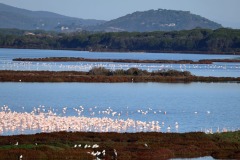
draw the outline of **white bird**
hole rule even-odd
[[[106,151],[104,149],[102,152],[103,156],[105,156]]]
[[[18,143],[17,141],[15,145],[16,145],[17,147]]]
[[[145,147],[149,147],[148,146],[145,142],[145,145],[144,143]]]
[[[91,155],[96,156],[96,154],[93,150],[91,153]]]
[[[175,123],[175,128],[178,129],[179,127],[178,122]]]
[[[94,148],[98,148],[100,146],[96,144],[95,144],[91,147]]]
[[[168,131],[172,130],[171,129],[170,124],[167,128]]]
[[[98,151],[96,153],[97,157],[98,156],[102,153]]]
[[[75,148],[78,146],[75,144],[74,147]]]
[[[179,125],[176,125],[175,128],[178,129],[179,127]]]
[[[114,151],[115,156],[117,156],[117,152],[115,148]]]
[[[23,155],[20,155],[19,159],[22,159],[23,157]]]

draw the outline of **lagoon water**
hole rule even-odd
[[[154,60],[158,59],[173,60],[181,60],[185,59],[192,60],[196,61],[202,59],[231,59],[240,58],[240,56],[236,55],[217,55],[195,54],[184,54],[162,53],[114,53],[110,52],[108,53],[92,52],[72,51],[46,50],[19,49],[18,49],[0,49],[0,70],[38,70],[61,71],[87,71],[95,67],[103,67],[114,70],[117,69],[123,69],[125,70],[130,68],[135,67],[150,71],[166,69],[172,69],[184,71],[189,71],[193,74],[199,76],[231,77],[240,77],[240,63],[214,63],[210,65],[200,64],[188,64],[184,65],[178,64],[161,64],[127,63],[116,63],[94,62],[15,62],[11,60],[14,58],[32,58],[55,57],[75,57],[94,58],[125,59],[137,59],[141,60],[148,59]]]
[[[240,83],[191,83],[187,84],[161,83],[64,83],[19,83],[0,83],[0,107],[6,105],[10,107],[12,112],[24,113],[25,112],[29,113],[35,109],[40,108],[42,112],[49,110],[53,111],[60,117],[68,116],[103,117],[108,117],[114,119],[131,119],[149,122],[154,121],[158,121],[161,126],[161,132],[168,132],[167,127],[171,126],[171,132],[211,131],[215,132],[218,130],[240,130],[240,124],[239,118],[240,108]],[[12,58],[67,57],[102,58],[125,59],[168,59],[177,60],[186,59],[193,60],[206,59],[239,58],[239,56],[231,55],[214,55],[192,54],[138,53],[107,53],[91,52],[69,51],[18,49],[0,49],[0,70],[48,70],[59,71],[66,70],[87,71],[95,66],[100,66],[112,69],[127,69],[131,67],[136,67],[148,70],[170,69],[185,70],[191,71],[194,75],[213,76],[219,76],[240,77],[240,63],[215,63],[211,65],[190,65],[168,64],[140,64],[114,63],[66,62],[13,62]],[[75,108],[85,108],[81,115],[77,114]],[[20,134],[17,132],[11,132],[3,130],[0,134]],[[105,113],[111,109],[110,115]],[[176,121],[179,127],[175,129]],[[62,109],[67,107],[66,112]],[[114,116],[111,113],[117,112]]]
[[[240,84],[236,83],[199,83],[181,84],[159,83],[83,83],[22,83],[0,83],[0,106],[8,105],[12,111],[21,112],[31,112],[34,108],[45,106],[45,109],[53,109],[60,116],[79,116],[74,110],[80,106],[84,107],[84,111],[80,116],[93,117],[107,117],[115,119],[125,119],[130,118],[134,120],[149,121],[154,121],[165,122],[161,129],[162,132],[167,132],[167,127],[172,126],[171,132],[180,132],[203,131],[211,129],[215,132],[219,129],[236,130],[240,130],[239,112],[240,114]],[[110,109],[114,112],[120,113],[120,116],[112,116],[112,114],[104,114],[101,112],[105,110]],[[176,130],[174,126],[177,121],[180,127]],[[68,107],[66,113],[61,112],[64,107]]]

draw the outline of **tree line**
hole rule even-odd
[[[122,52],[120,51],[131,52],[202,52],[217,53],[219,52],[240,53],[240,30],[234,29],[223,28],[215,30],[196,28],[198,29],[166,32],[159,31],[153,32],[108,32],[110,33],[102,32],[94,32],[96,33],[88,32],[62,33],[45,32],[33,31],[34,34],[25,34],[21,31],[17,32],[14,29],[14,33],[0,30],[0,48],[25,48],[48,49],[68,49],[92,51],[115,51]]]

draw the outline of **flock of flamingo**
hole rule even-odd
[[[150,71],[165,69],[189,70],[195,69],[212,70],[210,71],[219,70],[239,70],[240,66],[238,65],[232,65],[228,66],[220,63],[221,64],[155,64],[127,63],[107,63],[101,62],[97,63],[95,62],[91,63],[87,62],[75,62],[71,63],[51,62],[18,62],[6,61],[2,61],[0,67],[1,70],[7,70],[5,69],[16,70],[40,70],[61,71],[88,71],[94,67],[104,67],[112,70],[133,68],[133,67],[142,69]]]
[[[0,113],[0,120],[1,118],[0,127],[0,133],[10,131],[14,132],[15,131],[23,132],[32,130],[33,131],[40,132],[69,131],[97,132],[126,132],[132,130],[137,132],[144,131],[160,131],[161,128],[158,121],[145,122],[143,121],[136,121],[132,119],[128,119],[124,120],[119,118],[115,119],[106,117],[99,118],[97,117],[87,117],[82,115],[80,116],[62,116],[58,115],[51,110],[44,112],[39,108],[34,110],[30,113],[26,112],[20,113],[22,112],[17,112],[13,111],[7,106],[1,107],[2,111]],[[63,108],[63,113],[65,112],[66,108]]]
[[[66,115],[67,110],[70,110],[66,107],[63,107],[60,112],[62,113],[57,113],[57,109],[48,109],[44,106],[42,106],[35,108],[30,112],[26,112],[23,107],[21,112],[12,111],[8,106],[5,105],[1,107],[0,114],[0,134],[6,135],[7,134],[16,134],[33,133],[44,132],[67,131],[96,132],[156,132],[178,132],[180,125],[177,121],[174,125],[167,125],[163,122],[155,121],[144,121],[136,120],[129,118],[125,118],[125,119],[121,117],[122,111],[118,112],[114,111],[110,107],[105,110],[94,112],[94,108],[88,108],[89,114],[88,116],[84,116],[83,113],[85,109],[82,105],[76,108],[72,108],[76,113],[76,115]],[[137,113],[140,114],[145,115],[152,111],[153,114],[161,113],[166,116],[167,112],[165,111],[153,111],[150,107],[146,110],[137,110]],[[209,129],[205,129],[203,132],[211,134],[214,132],[211,128]],[[225,127],[221,130],[218,128],[217,132],[224,132],[228,131]],[[103,116],[99,117],[95,116],[95,114],[100,114]],[[207,114],[210,114],[210,111],[207,111]],[[128,114],[128,110],[126,113]]]

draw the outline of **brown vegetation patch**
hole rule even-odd
[[[126,82],[161,82],[178,83],[201,82],[240,82],[240,77],[236,78],[232,77],[211,77],[193,76],[188,72],[184,72],[174,71],[170,70],[165,72],[153,72],[151,73],[136,69],[132,72],[129,71],[134,69],[130,69],[126,72],[130,73],[119,74],[115,74],[110,71],[99,73],[95,73],[91,71],[87,72],[65,71],[56,72],[52,71],[8,71],[4,70],[0,71],[0,82],[103,82],[107,83]]]
[[[214,158],[221,158],[225,159],[230,158],[237,159],[240,155],[240,142],[236,143],[225,139],[226,134],[221,138],[219,138],[219,134],[208,135],[200,132],[194,133],[159,133],[155,132],[143,133],[105,133],[83,132],[56,132],[52,133],[43,133],[32,135],[1,136],[0,137],[0,157],[4,159],[18,159],[20,155],[23,155],[24,159],[93,159],[94,157],[89,153],[105,150],[106,154],[105,155],[101,154],[97,157],[107,159],[152,159],[187,158],[193,158],[205,156],[211,156]],[[83,146],[88,145],[93,146],[94,144],[98,144],[99,148],[86,148]],[[232,132],[231,134],[238,138],[240,132]],[[77,145],[81,144],[81,147],[73,147],[77,144]],[[14,145],[17,141],[19,145]],[[234,138],[230,140],[234,141]]]

